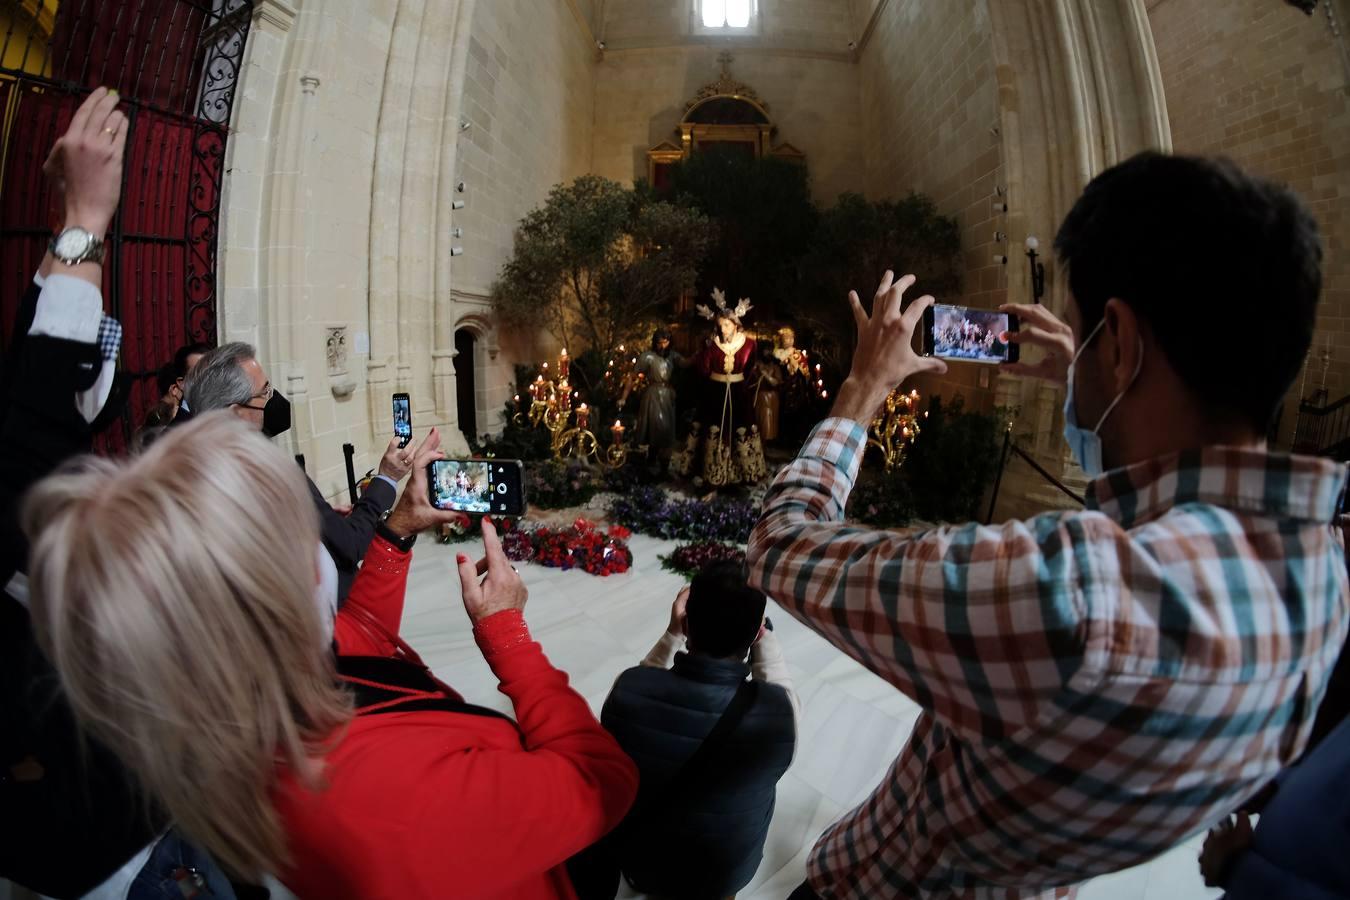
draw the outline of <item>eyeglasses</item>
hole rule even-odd
[[[263,406],[255,406],[250,403],[237,404],[249,409],[262,410],[275,393],[274,388],[269,381],[261,391],[250,396],[249,400],[263,400]]]

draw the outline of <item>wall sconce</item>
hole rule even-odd
[[[460,120],[458,124],[460,132],[468,131],[471,127],[471,122],[467,120]]]
[[[1005,196],[1007,192],[1007,188],[1002,185],[995,185],[995,194],[997,197],[1001,197]]]
[[[1001,200],[995,200],[992,204],[992,211],[994,215],[1001,215],[1008,212],[1008,204]]]
[[[1026,255],[1030,261],[1033,295],[1034,303],[1039,304],[1045,292],[1045,266],[1038,259],[1039,240],[1034,236],[1029,236],[1026,240]]]
[[[460,193],[464,193],[467,187],[466,182],[460,180],[456,185],[456,190]]]
[[[450,254],[452,257],[459,256],[463,255],[465,249],[461,246],[451,247]]]
[[[464,208],[465,202],[461,200],[454,200],[451,205],[453,210],[459,210]]]
[[[1008,259],[1006,255],[994,255],[992,258],[995,264],[1006,265]]]
[[[461,238],[464,230],[460,227],[453,227],[450,232],[451,237],[456,238]]]
[[[996,230],[993,235],[993,239],[995,243],[1001,243],[1005,241],[1007,237],[1006,233]]]

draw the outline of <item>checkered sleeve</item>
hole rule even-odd
[[[818,425],[797,458],[773,482],[747,551],[752,581],[799,620],[959,730],[995,740],[1034,720],[1080,666],[1087,631],[1071,521],[1054,514],[995,528],[976,525],[939,529],[910,537],[846,524],[843,512],[865,451],[866,433],[859,424],[843,419],[828,419]]]

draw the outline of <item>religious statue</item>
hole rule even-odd
[[[741,479],[747,483],[757,483],[767,477],[767,469],[757,431],[756,426],[752,425],[749,432],[744,428],[737,428],[736,447],[736,461]]]
[[[671,348],[672,336],[666,328],[659,328],[652,335],[651,346],[638,359],[632,376],[645,378],[647,385],[641,396],[634,437],[637,443],[648,447],[649,459],[653,466],[659,466],[669,460],[676,438],[676,393],[672,384],[675,368],[690,365],[689,361]],[[630,381],[625,385],[619,400],[619,409],[624,408],[634,383]]]
[[[708,441],[718,443],[719,449],[705,454],[705,480],[719,486],[740,480],[739,468],[735,465],[731,444],[736,428],[750,424],[753,417],[753,391],[746,379],[746,371],[754,357],[756,344],[743,330],[742,317],[752,309],[750,301],[744,297],[733,307],[728,307],[723,291],[714,287],[712,294],[717,309],[700,304],[696,308],[700,315],[714,322],[715,331],[708,344],[693,360],[699,371],[708,380],[699,410],[700,419],[709,424],[718,423],[716,433],[710,426]]]
[[[812,407],[815,394],[812,384],[812,372],[807,351],[796,347],[794,330],[788,326],[778,330],[778,345],[772,354],[782,367],[783,380],[780,386],[781,404],[780,431],[791,440],[799,440],[812,423]]]
[[[766,348],[761,350],[754,371],[755,385],[753,403],[755,423],[763,440],[773,441],[778,437],[780,416],[780,389],[783,379],[783,370],[770,349]]]

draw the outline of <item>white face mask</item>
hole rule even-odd
[[[333,637],[334,623],[338,605],[338,572],[335,562],[321,542],[317,547],[316,562],[318,581],[315,590],[315,602],[318,609],[323,629],[323,645],[326,650]]]
[[[1070,363],[1067,376],[1067,386],[1064,410],[1064,436],[1077,463],[1091,479],[1103,474],[1102,448],[1099,430],[1125,394],[1137,379],[1142,368],[1144,349],[1142,338],[1139,339],[1139,359],[1129,383],[1114,399],[1102,415],[1094,428],[1090,431],[1081,427],[1076,419],[1075,396],[1075,366],[1083,352],[1103,327],[1105,323],[1104,317],[1081,344]]]

